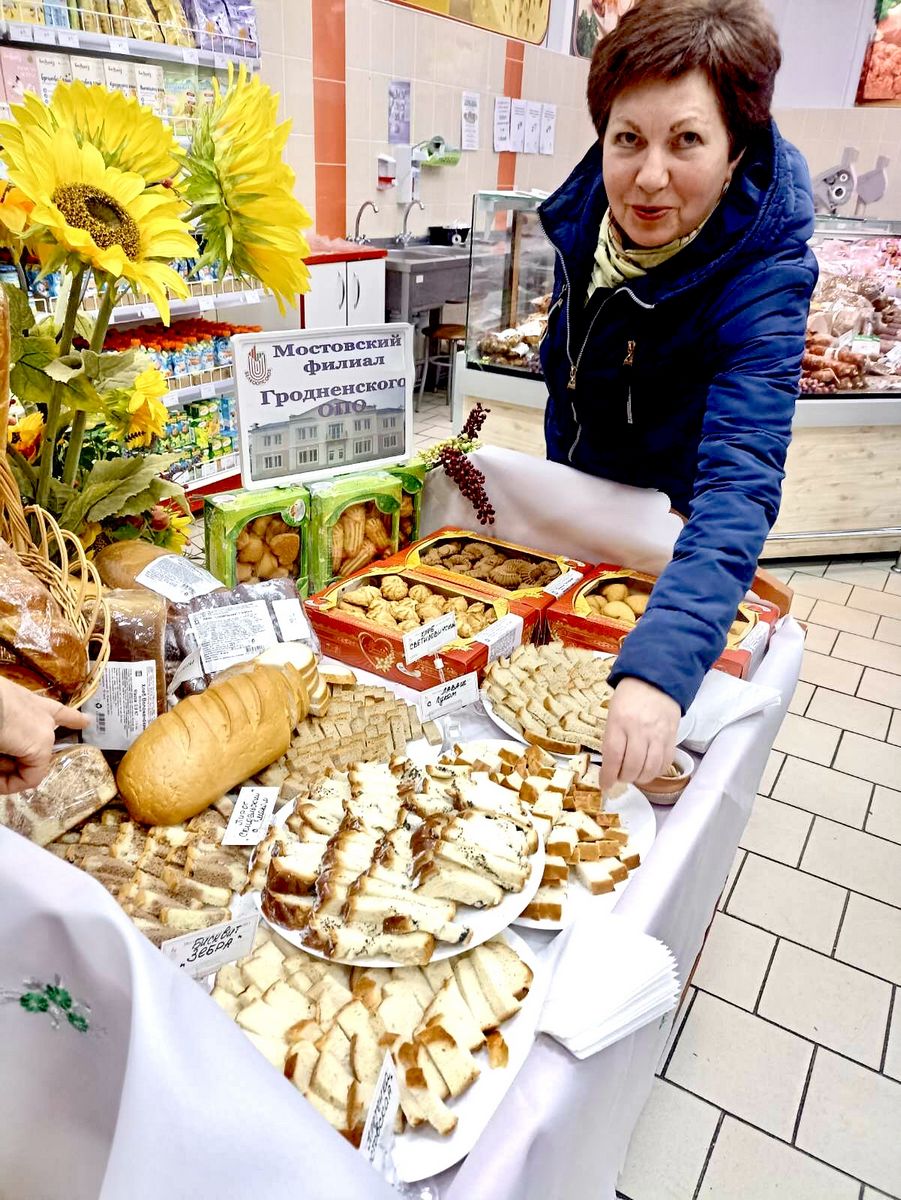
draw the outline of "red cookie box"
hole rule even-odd
[[[409,568],[435,579],[445,580],[480,592],[485,596],[503,597],[543,616],[555,601],[558,593],[564,596],[576,588],[592,567],[584,562],[557,555],[546,554],[534,549],[488,536],[481,532],[462,530],[453,526],[447,526],[432,533],[386,560],[388,565]],[[583,577],[571,582],[562,593],[550,592],[542,587],[507,588],[454,570],[423,562],[423,557],[430,549],[445,546],[452,541],[485,543],[506,552],[512,557],[523,558],[536,563],[549,562],[557,566],[557,574],[549,586],[559,586],[571,570]]]
[[[627,587],[631,596],[649,595],[656,581],[656,576],[609,564],[599,564],[583,583],[553,604],[546,615],[550,637],[566,644],[613,653],[619,653],[622,642],[641,617],[637,612],[634,623],[596,611],[589,602],[589,597],[596,597],[610,585],[622,584]],[[716,669],[740,678],[750,678],[759,666],[781,611],[775,604],[756,600],[742,602],[728,636],[726,649],[713,665]]]
[[[409,664],[405,663],[403,634],[335,607],[343,592],[373,583],[377,586],[388,575],[398,575],[410,586],[420,583],[445,596],[463,596],[472,602],[481,602],[495,610],[497,620],[511,612],[523,619],[522,642],[534,641],[539,623],[539,610],[501,596],[490,596],[473,588],[396,566],[387,569],[384,564],[376,568],[368,568],[346,580],[338,581],[305,601],[307,615],[319,638],[323,654],[360,669],[377,674],[415,690],[424,690],[470,672],[482,672],[488,663],[489,646],[472,638],[458,640]],[[435,658],[441,659],[442,671],[440,675]]]

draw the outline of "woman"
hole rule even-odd
[[[78,710],[39,695],[0,677],[0,796],[36,787],[46,775],[50,765],[57,727],[62,726],[69,729],[85,729],[90,723],[89,718]]]
[[[588,102],[599,139],[562,187],[540,207],[544,228],[557,253],[554,298],[541,358],[549,393],[545,424],[548,457],[594,475],[664,491],[687,522],[644,615],[618,654],[604,749],[603,783],[648,780],[670,760],[679,720],[723,646],[739,602],[751,583],[763,543],[777,515],[816,263],[806,243],[814,228],[809,173],[799,152],[781,138],[769,113],[781,53],[773,27],[758,0],[642,0],[596,48],[589,75]]]

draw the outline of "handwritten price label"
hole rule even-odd
[[[418,697],[421,720],[433,720],[441,716],[458,711],[479,699],[478,678],[474,671],[424,691]]]
[[[394,1174],[392,1156],[395,1120],[399,1104],[399,1088],[396,1067],[389,1051],[385,1057],[376,1085],[360,1143],[360,1151],[375,1169],[390,1178]]]
[[[241,788],[222,840],[224,846],[250,846],[257,845],[268,831],[279,792],[279,787],[246,786]]]
[[[193,932],[170,939],[161,944],[161,952],[177,966],[196,979],[211,974],[227,963],[244,957],[251,952],[259,920],[259,913],[255,911],[231,921],[212,926],[200,932]]]
[[[411,664],[429,654],[433,653],[457,638],[456,612],[450,612],[418,628],[403,634],[405,662]]]

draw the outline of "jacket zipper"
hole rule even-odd
[[[631,371],[630,373],[627,388],[626,412],[627,424],[633,425],[632,395],[631,390]],[[627,352],[623,364],[624,367],[631,368],[634,364],[634,356],[636,345],[635,340],[627,340]]]
[[[565,283],[557,299],[548,311],[545,327],[540,339],[539,346],[544,340],[547,337],[551,318],[554,313],[562,304],[567,292],[567,287]]]

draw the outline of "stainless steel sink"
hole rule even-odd
[[[470,247],[466,245],[453,247],[414,243],[406,246],[388,246],[386,265],[386,305],[390,319],[413,323],[417,313],[433,309],[440,309],[445,303],[465,301],[468,289]]]

